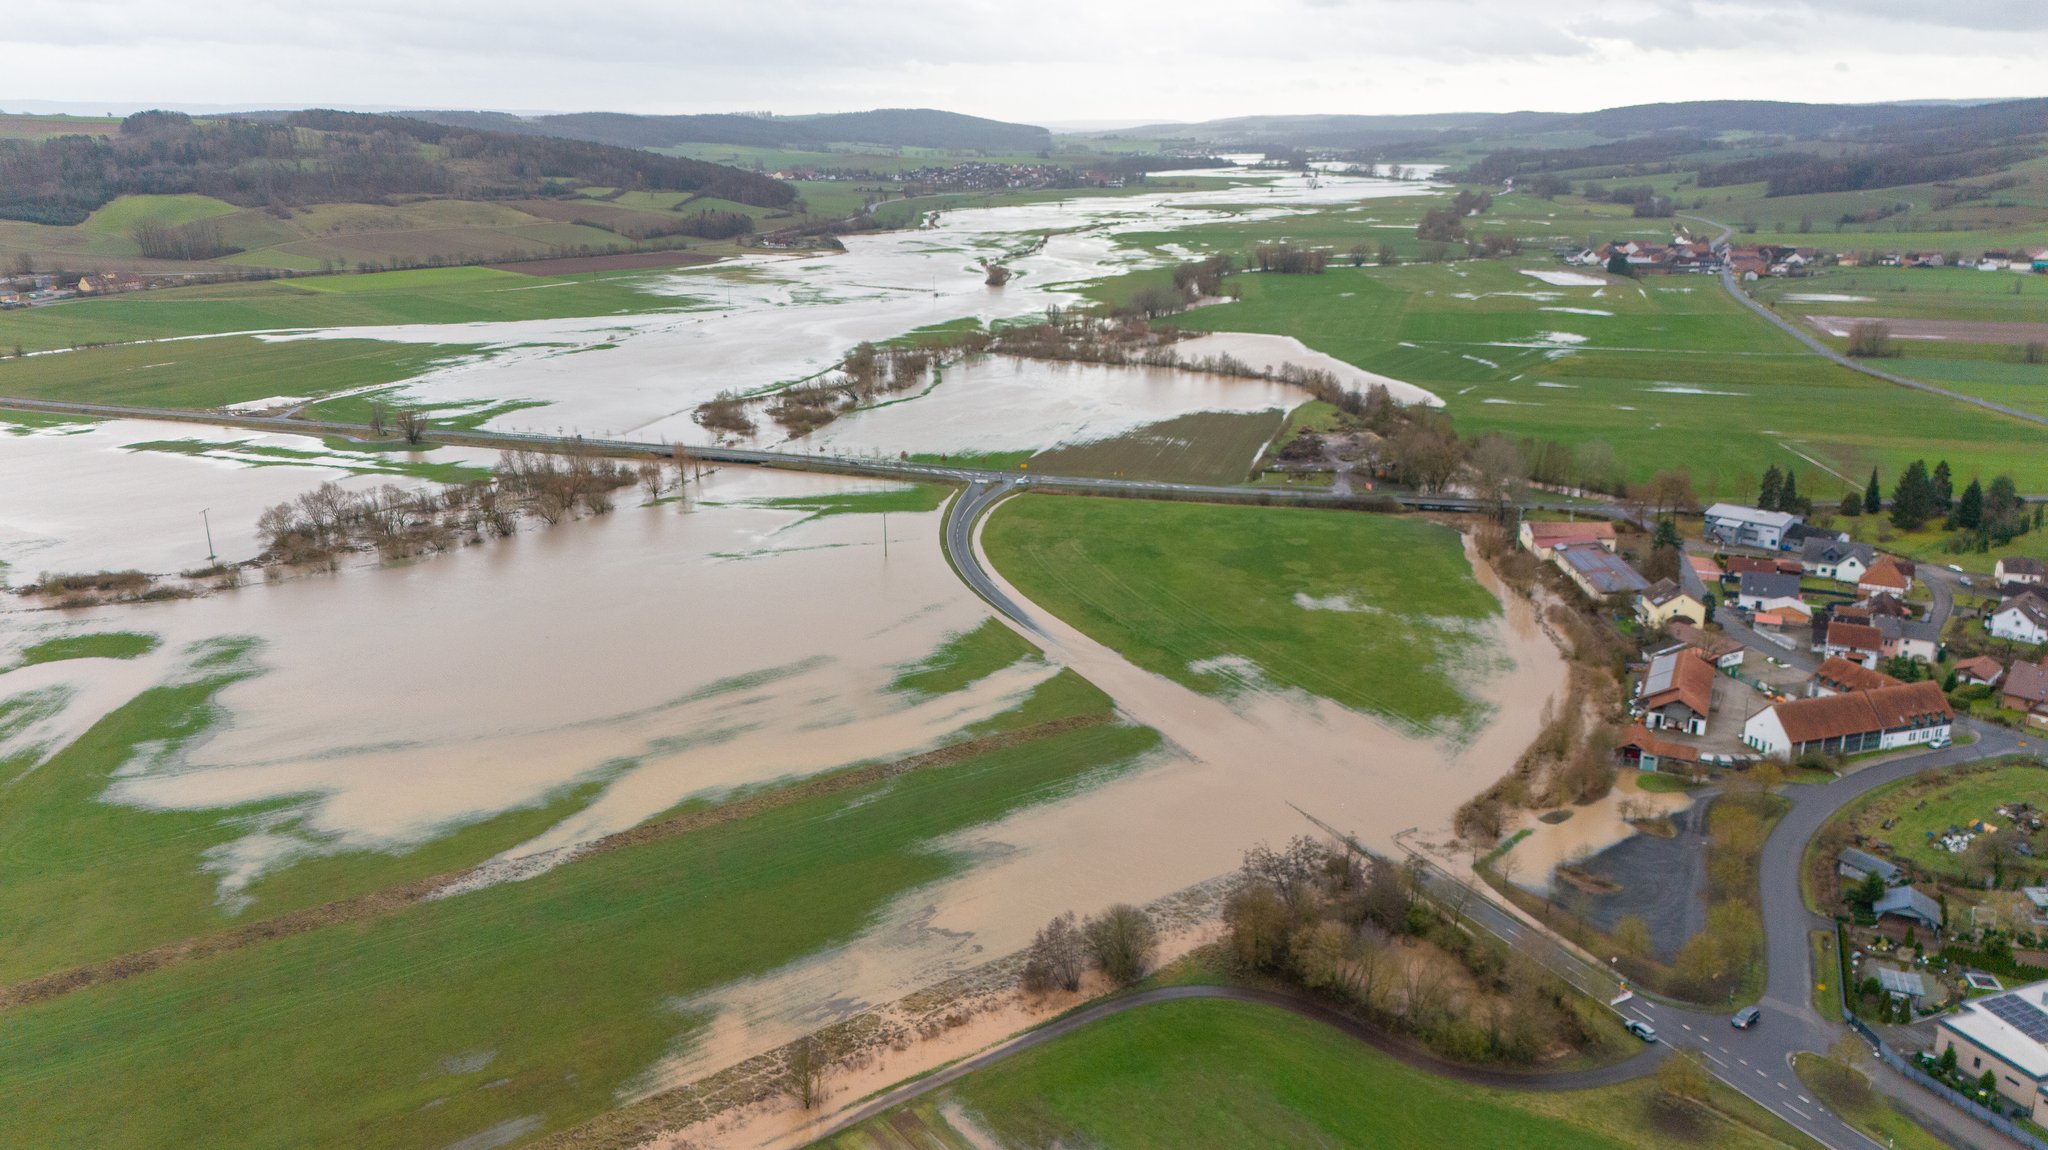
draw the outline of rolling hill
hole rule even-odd
[[[427,122],[508,133],[561,137],[634,148],[663,148],[691,143],[774,148],[826,149],[838,143],[1001,153],[1038,153],[1051,147],[1051,134],[1043,127],[999,121],[932,109],[884,109],[872,111],[795,116],[714,114],[661,116],[598,112],[521,117],[499,112],[421,111],[407,114]]]

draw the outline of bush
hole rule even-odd
[[[1135,982],[1145,974],[1157,950],[1158,932],[1145,911],[1129,904],[1118,904],[1087,920],[1082,929],[1088,952],[1095,966],[1115,983],[1125,985]]]

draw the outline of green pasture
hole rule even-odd
[[[1484,717],[1484,706],[1468,693],[1474,678],[1492,665],[1491,643],[1482,627],[1499,612],[1499,604],[1475,581],[1456,532],[1424,520],[1310,510],[1029,495],[999,505],[984,527],[983,542],[992,561],[1025,596],[1138,664],[1194,689],[1226,698],[1253,690],[1297,688],[1414,729],[1457,738],[1469,734]]]
[[[1439,1147],[1511,1146],[1528,1150],[1610,1150],[1708,1146],[1745,1150],[1811,1145],[1789,1128],[1719,1084],[1676,1123],[1655,1112],[1648,1080],[1589,1090],[1539,1094],[1475,1087],[1414,1069],[1325,1025],[1256,1004],[1199,1000],[1149,1005],[1107,1018],[970,1075],[927,1099],[885,1113],[819,1145],[835,1150],[977,1150],[992,1137],[1005,1146],[1085,1146],[1111,1150],[1261,1146],[1279,1148],[1355,1146],[1386,1150],[1434,1150]],[[973,1128],[964,1134],[948,1117],[962,1112]]]

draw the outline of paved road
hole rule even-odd
[[[1920,380],[1891,373],[1840,353],[1803,327],[1782,317],[1774,310],[1756,300],[1740,288],[1731,269],[1724,268],[1720,278],[1727,291],[1746,307],[1791,336],[1817,354],[1839,365],[1896,385],[1941,396],[2035,424],[2048,425],[2048,417],[1951,390]],[[1723,229],[1721,236],[1712,242],[1716,247],[1726,245],[1733,229],[1719,222],[1696,216],[1687,217]]]
[[[973,481],[949,504],[941,535],[943,549],[964,583],[1005,617],[1036,634],[1045,633],[1030,615],[995,583],[975,552],[973,540],[976,523],[993,505],[1015,489],[1016,484],[1006,478],[995,482]]]
[[[1483,1070],[1443,1061],[1358,1020],[1286,992],[1236,986],[1194,985],[1156,988],[1097,1003],[1016,1036],[972,1058],[892,1090],[833,1121],[811,1137],[825,1139],[901,1105],[949,1085],[987,1066],[1057,1039],[1103,1019],[1138,1008],[1165,1002],[1216,1000],[1254,1003],[1282,1010],[1327,1025],[1425,1072],[1476,1085],[1546,1092],[1586,1089],[1622,1083],[1648,1072],[1667,1052],[1653,1046],[1620,1063],[1591,1069],[1551,1074],[1523,1074]]]

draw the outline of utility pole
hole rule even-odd
[[[210,533],[210,519],[208,513],[210,509],[202,509],[202,518],[207,540],[209,562],[217,562],[214,546]]]
[[[885,561],[888,556],[888,549],[889,541],[887,527],[887,514],[885,510],[881,515],[882,523],[882,539]]]

